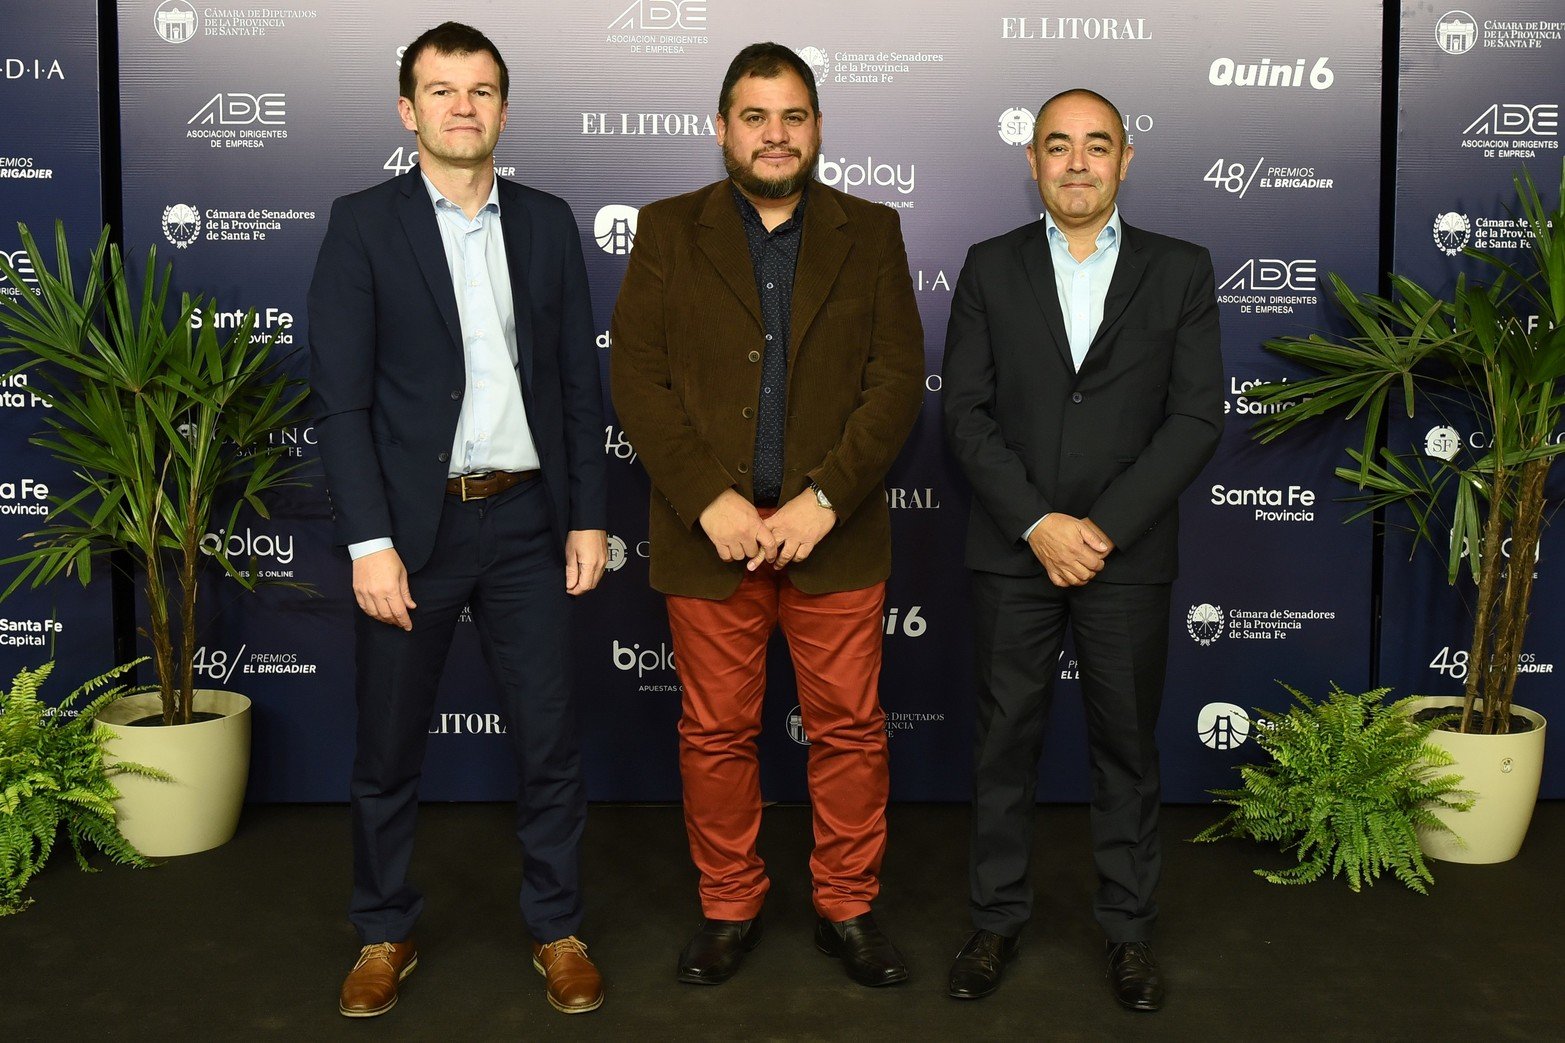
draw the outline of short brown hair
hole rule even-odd
[[[414,64],[424,50],[431,49],[438,54],[459,55],[486,53],[492,56],[499,70],[499,90],[502,101],[508,100],[509,78],[507,66],[493,42],[477,29],[454,21],[447,21],[423,33],[405,48],[399,71],[399,95],[413,101],[416,87],[413,71]]]

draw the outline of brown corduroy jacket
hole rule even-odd
[[[745,564],[723,562],[699,523],[701,512],[727,488],[753,499],[752,473],[764,337],[759,298],[741,218],[726,180],[641,209],[634,246],[613,315],[611,379],[615,410],[651,479],[651,584],[664,593],[722,600],[738,587]],[[924,340],[896,211],[814,183],[810,185],[792,300],[781,504],[816,483],[834,505],[838,521],[807,560],[787,566],[793,584],[808,594],[860,589],[885,579],[891,570],[890,528],[882,481],[917,419],[922,397]]]

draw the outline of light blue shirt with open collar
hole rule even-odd
[[[1080,262],[1071,254],[1067,237],[1046,211],[1044,217],[1058,297],[1075,368],[1079,370],[1102,321],[1106,298],[1118,257],[1122,234],[1122,225],[1116,204],[1107,223],[1097,236],[1095,252]],[[1023,533],[1024,540],[1041,521],[1042,517]]]
[[[538,469],[539,459],[530,431],[516,371],[518,358],[514,310],[500,212],[497,178],[485,203],[471,219],[421,174],[435,212],[455,295],[463,341],[466,388],[453,441],[450,476],[499,470],[514,471]],[[354,543],[347,548],[353,559],[394,546],[388,537]]]

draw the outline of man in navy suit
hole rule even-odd
[[[994,991],[1033,907],[1028,873],[1037,768],[1061,643],[1069,626],[1079,655],[1092,767],[1091,825],[1099,884],[1093,911],[1105,937],[1110,984],[1119,1003],[1132,1010],[1157,1010],[1164,996],[1161,975],[1150,949],[1160,857],[1157,830],[1160,784],[1155,732],[1166,665],[1170,587],[1178,565],[1177,500],[1216,449],[1223,417],[1219,323],[1210,255],[1201,247],[1123,222],[1115,200],[1133,155],[1117,108],[1095,92],[1075,88],[1053,97],[1040,109],[1027,153],[1047,216],[971,248],[954,293],[942,376],[948,443],[974,490],[965,557],[972,574],[978,678],[970,906],[974,931],[951,966],[950,995],[971,1000]]]
[[[549,1003],[566,1014],[590,1011],[602,1002],[602,981],[580,940],[579,847],[585,816],[576,713],[565,665],[570,600],[597,585],[607,557],[601,390],[584,262],[574,215],[564,200],[497,177],[491,157],[507,115],[508,71],[494,44],[475,29],[448,21],[409,44],[401,64],[398,107],[404,127],[417,135],[418,169],[334,203],[308,298],[313,392],[337,538],[352,558],[356,619],[358,729],[351,787],[355,883],[349,912],[364,948],[341,989],[339,1010],[348,1017],[371,1017],[389,1010],[419,957],[411,935],[423,898],[407,881],[420,775],[436,689],[459,614],[469,605],[487,661],[501,691],[519,773],[518,835],[526,856],[520,902]]]

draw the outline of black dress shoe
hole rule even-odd
[[[817,948],[826,955],[841,959],[850,978],[862,985],[874,987],[896,984],[908,980],[907,966],[897,949],[877,926],[871,913],[866,913],[836,924],[819,917],[816,927],[815,940]]]
[[[1149,944],[1145,942],[1108,943],[1106,945],[1108,956],[1107,976],[1117,1001],[1127,1009],[1137,1011],[1156,1011],[1161,1008],[1164,992],[1162,981]]]
[[[725,982],[738,970],[745,954],[755,948],[762,934],[762,923],[759,913],[754,919],[743,921],[706,919],[680,954],[677,979],[685,983],[715,985]]]
[[[957,955],[950,969],[949,984],[949,996],[959,999],[978,999],[990,995],[998,988],[1005,966],[1015,958],[1019,949],[1019,936],[1007,937],[980,928],[971,935]]]

